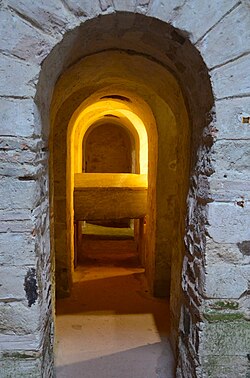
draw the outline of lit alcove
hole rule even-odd
[[[98,102],[93,104],[91,108],[82,110],[75,122],[71,137],[77,135],[76,140],[82,141],[82,147],[72,145],[71,153],[75,161],[74,192],[74,211],[75,229],[74,267],[78,266],[76,262],[83,263],[87,256],[91,257],[85,249],[91,249],[86,239],[93,237],[99,237],[116,240],[116,251],[124,249],[124,241],[119,244],[117,240],[133,239],[135,243],[133,250],[138,252],[131,256],[138,260],[138,264],[142,261],[144,232],[144,221],[147,211],[147,170],[148,150],[147,133],[144,125],[140,118],[127,105],[123,107],[123,101],[129,101],[126,97],[106,98],[110,96],[103,96]],[[82,169],[80,165],[78,159],[82,159]],[[121,254],[116,257],[121,260]],[[143,174],[139,174],[142,169]]]

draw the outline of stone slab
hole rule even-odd
[[[244,177],[240,180],[238,179],[228,178],[228,172],[225,178],[222,174],[222,178],[214,178],[214,177],[209,180],[211,196],[212,199],[218,202],[235,202],[235,203],[243,201],[241,206],[243,206],[245,202],[250,200],[250,180],[244,180]]]
[[[211,238],[207,237],[206,240],[206,256],[205,258],[208,265],[215,265],[219,263],[232,264],[236,264],[245,265],[250,264],[250,255],[244,254],[240,249],[238,244],[215,243]]]
[[[244,293],[248,290],[248,282],[250,275],[250,265],[236,265],[225,263],[210,264],[208,260],[206,267],[206,275],[205,293],[207,298],[218,298],[237,299]]]
[[[250,172],[249,168],[250,156],[250,145],[248,140],[218,140],[214,145],[212,151],[212,160],[215,171],[211,179],[223,179],[225,178],[229,181],[245,181],[250,180]]]
[[[248,360],[246,356],[223,356],[211,355],[209,356],[205,356],[202,360],[203,370],[206,377],[211,378],[248,378],[250,373]]]
[[[22,98],[34,96],[36,91],[36,85],[38,77],[40,71],[40,67],[31,63],[26,62],[16,59],[0,54],[0,96],[7,97]]]
[[[0,311],[1,333],[9,336],[14,334],[22,336],[34,334],[32,345],[37,347],[38,332],[39,326],[39,311],[37,307],[30,308],[25,305],[24,302],[16,302],[4,303],[0,302]],[[17,342],[14,346],[9,346],[18,349],[19,346]]]
[[[237,321],[219,322],[205,323],[204,327],[203,342],[203,351],[204,355],[209,356],[222,356],[220,357],[230,356],[234,357],[239,356],[245,357],[249,351],[250,339],[250,323],[246,321],[242,320]]]
[[[205,2],[198,0],[189,0],[185,1],[181,0],[172,0],[168,1],[157,0],[153,1],[148,13],[150,15],[162,19],[163,21],[170,22],[174,27],[188,32],[191,40],[194,44],[199,39],[212,27],[232,8],[237,4],[237,0],[229,0],[225,2],[219,2],[215,0]],[[203,21],[205,17],[206,22]]]
[[[233,140],[242,139],[250,139],[250,123],[243,123],[243,117],[250,117],[250,98],[248,97],[242,98],[231,98],[226,100],[216,101],[215,104],[216,117],[215,126],[218,131],[216,134],[216,139],[235,139]]]
[[[0,33],[1,37],[0,42],[0,49],[6,53],[4,54],[10,54],[14,57],[19,58],[28,62],[39,63],[47,56],[53,47],[55,42],[50,36],[40,32],[37,28],[35,28],[30,24],[28,22],[24,22],[17,14],[8,10],[2,10],[0,13]]]
[[[9,177],[0,178],[0,209],[8,209],[12,210],[23,209],[28,209],[32,210],[40,199],[39,182],[32,180],[24,180],[24,181]]]
[[[6,265],[13,266],[21,266],[27,263],[28,260],[30,264],[35,265],[36,256],[35,249],[35,238],[31,234],[29,235],[14,233],[0,233],[0,266]]]
[[[96,16],[101,13],[100,2],[97,0],[90,0],[92,1],[86,0],[66,0],[66,2],[69,8],[76,16],[81,17],[92,17]]]
[[[29,137],[33,136],[35,130],[34,117],[34,104],[32,100],[28,99],[16,99],[0,98],[0,115],[1,119],[0,134],[4,136],[14,136]]]
[[[248,240],[250,240],[250,229],[249,225],[250,209],[250,205],[247,201],[244,207],[238,205],[233,203],[228,203],[214,202],[209,204],[208,211],[208,220],[209,226],[207,226],[208,234],[212,237],[215,242],[220,243],[236,243]]]
[[[250,30],[249,26],[250,22],[250,13],[244,4],[242,4],[232,11],[207,34],[197,46],[201,53],[209,69],[210,68],[223,64],[244,54],[250,52]]]
[[[218,99],[237,96],[241,96],[242,97],[250,95],[250,84],[249,80],[250,72],[249,55],[240,58],[233,62],[227,64],[221,67],[215,69],[211,72],[211,76],[214,93],[216,98]]]
[[[128,11],[133,12],[135,11],[136,3],[137,5],[137,0],[113,0],[114,7],[116,11]]]
[[[26,296],[24,288],[24,282],[28,269],[28,265],[27,267],[23,266],[8,266],[6,265],[1,268],[0,287],[0,301],[14,299],[21,300],[25,300]]]
[[[8,0],[8,5],[19,13],[23,15],[35,25],[40,28],[50,36],[53,36],[60,39],[61,35],[62,35],[68,30],[79,24],[79,20],[70,12],[64,4],[67,4],[67,2],[52,0],[48,1],[44,0],[39,1],[39,3],[31,0],[21,0],[17,1],[13,0]]]

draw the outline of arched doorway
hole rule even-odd
[[[186,209],[185,204],[188,186],[190,129],[188,115],[184,100],[179,85],[172,75],[161,65],[139,55],[132,56],[124,52],[112,51],[92,55],[79,62],[63,75],[55,88],[54,100],[57,105],[59,97],[62,92],[60,87],[71,81],[73,93],[69,93],[69,101],[65,107],[64,103],[66,99],[62,99],[61,107],[52,116],[55,120],[54,128],[56,135],[62,135],[62,127],[67,129],[67,146],[65,150],[68,156],[67,167],[68,184],[65,180],[66,188],[66,201],[70,217],[66,219],[69,250],[73,251],[73,209],[76,214],[76,208],[73,208],[74,174],[82,171],[81,157],[82,149],[81,141],[85,130],[92,125],[96,117],[103,117],[108,114],[116,115],[121,114],[128,118],[138,133],[139,148],[137,148],[140,164],[140,171],[145,172],[148,166],[147,211],[142,215],[146,217],[146,229],[143,243],[144,247],[141,251],[141,260],[144,266],[151,291],[156,295],[167,298],[170,294],[171,268],[171,258],[174,251],[179,254],[183,248],[183,234]],[[54,150],[54,169],[55,181],[62,182],[63,177],[59,178],[60,172],[62,143],[59,150]],[[70,283],[72,272],[72,264],[67,256],[64,263],[59,257],[60,265],[56,263],[56,268],[68,274]],[[58,290],[67,282],[65,274],[58,274]],[[77,109],[74,109],[75,103],[74,94],[79,99],[79,90],[83,91],[82,102]],[[65,109],[74,111],[66,125]],[[84,88],[92,87],[92,95],[86,98]],[[95,65],[99,66],[99,61],[105,62],[96,74]],[[145,129],[149,146],[145,149]],[[77,83],[72,83],[72,77],[77,77]],[[149,77],[148,72],[154,72],[154,77]],[[173,101],[173,93],[179,94]],[[100,86],[98,76],[99,74],[102,81]],[[130,72],[126,71],[129,65]],[[85,203],[83,198],[81,205]],[[55,207],[55,217],[57,212]]]
[[[200,100],[195,94],[188,98],[184,83],[179,84],[172,72],[179,76],[167,57],[165,62],[160,50],[148,50],[148,55],[143,53],[135,47],[134,51],[109,48],[102,52],[90,54],[81,61],[82,65],[86,62],[88,69],[84,70],[72,65],[65,76],[61,76],[60,84],[56,87],[52,104],[52,128],[54,132],[53,138],[61,146],[65,146],[67,135],[68,126],[73,113],[84,101],[92,103],[92,97],[99,96],[95,99],[118,96],[126,104],[133,98],[132,105],[139,106],[144,102],[149,106],[152,121],[146,122],[147,116],[141,112],[141,116],[148,128],[146,132],[156,132],[158,138],[150,137],[149,154],[148,194],[147,206],[151,212],[146,225],[151,230],[151,238],[146,238],[144,261],[148,279],[152,291],[157,295],[164,296],[170,293],[170,282],[172,281],[171,311],[173,338],[176,347],[182,300],[181,294],[181,274],[183,258],[185,251],[183,240],[185,229],[186,197],[188,192],[190,171],[195,165],[197,161],[196,149],[199,145],[203,126],[207,124],[207,119],[201,109],[210,108],[211,104],[210,87],[203,64],[199,57],[189,44],[185,44],[182,53],[190,53],[190,58],[203,74],[202,79],[202,86],[206,82],[207,96],[210,100],[199,109],[198,113],[192,112],[193,119],[189,119],[190,109],[196,109],[201,105]],[[72,256],[60,254],[57,258],[57,287],[63,296],[69,291],[71,278]],[[65,221],[53,229],[60,229],[60,238],[55,238],[55,245],[67,245],[67,251],[72,250],[73,243],[70,230],[73,217]],[[63,148],[53,162],[55,177],[54,184],[62,182],[66,176],[66,166],[72,166],[72,162],[68,162],[61,172],[57,162],[65,161],[67,150]],[[61,198],[54,198],[54,204],[58,203],[61,208],[67,209],[66,213],[70,214],[72,207],[72,188],[63,190]],[[103,56],[97,70],[99,78],[89,71],[91,58],[98,62],[98,54]],[[174,44],[183,45],[185,39],[179,38],[173,38]],[[82,77],[77,83],[72,80],[74,68],[77,78]],[[173,30],[166,25],[166,32],[170,34]],[[191,133],[192,127],[198,127],[195,133]],[[188,147],[192,139],[192,153]],[[57,223],[55,210],[55,218],[51,221]],[[189,90],[193,93],[195,86]],[[110,65],[108,69],[105,76],[105,69]],[[157,58],[151,59],[151,54]],[[149,75],[154,71],[154,77]],[[175,267],[171,273],[171,266]],[[188,89],[190,84],[187,80]],[[96,79],[94,84],[92,78]],[[112,16],[107,16],[107,20]]]
[[[198,2],[181,4],[177,1],[94,1],[75,2],[68,0],[56,5],[48,0],[37,6],[36,2],[4,2],[1,12],[6,31],[1,54],[3,80],[1,100],[4,120],[2,124],[4,150],[2,167],[4,232],[1,233],[1,242],[4,247],[3,260],[7,285],[3,285],[5,294],[1,306],[4,310],[1,343],[4,374],[11,375],[14,370],[31,376],[52,374],[53,356],[54,229],[63,225],[54,227],[53,195],[50,202],[51,214],[49,219],[48,158],[53,152],[53,143],[48,147],[49,133],[53,134],[49,118],[51,98],[55,83],[66,70],[80,59],[99,52],[117,49],[132,54],[140,54],[158,63],[173,73],[181,88],[188,109],[191,128],[191,158],[189,192],[187,200],[187,218],[184,230],[185,250],[183,256],[176,251],[172,256],[172,270],[171,301],[172,327],[174,339],[179,341],[179,376],[199,376],[201,370],[216,377],[222,373],[237,375],[240,366],[246,375],[248,338],[246,320],[238,321],[238,315],[249,318],[247,304],[247,266],[240,264],[246,261],[248,233],[247,224],[246,188],[245,183],[247,166],[243,161],[248,118],[249,96],[248,74],[249,66],[248,45],[235,39],[235,35],[240,35],[243,40],[248,38],[249,15],[247,1],[238,2],[230,1],[202,3]],[[227,311],[219,306],[225,299],[231,300],[233,295],[239,311],[231,311],[234,318],[229,321],[211,322]],[[62,211],[62,225],[66,209],[64,188],[56,200]],[[231,341],[225,337],[233,328],[236,343],[240,348],[231,348]],[[56,233],[63,254],[66,243],[65,235]],[[51,193],[61,185],[50,176]],[[31,277],[31,292],[22,286]],[[212,317],[206,318],[213,304],[215,309]],[[215,136],[219,136],[210,155],[210,149]],[[66,136],[62,134],[55,142],[60,144]],[[12,292],[13,281],[20,291]],[[218,336],[211,348],[215,330]],[[91,95],[91,89],[86,89],[86,96]],[[231,48],[226,47],[230,38]],[[65,292],[69,285],[66,278]],[[181,264],[184,269],[180,278]],[[213,158],[216,163],[214,169],[212,165]],[[9,80],[14,74],[15,80]],[[213,110],[213,93],[215,105]]]

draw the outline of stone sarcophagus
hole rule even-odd
[[[133,174],[107,173],[81,173],[75,174],[74,181],[74,221],[87,220],[123,219],[126,218],[135,219],[145,217],[147,210],[147,175]]]

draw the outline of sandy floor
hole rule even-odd
[[[79,378],[170,378],[174,377],[174,362],[168,339],[169,331],[169,311],[168,304],[165,300],[153,298],[149,295],[142,268],[138,267],[138,263],[131,245],[122,245],[111,243],[109,249],[107,240],[105,243],[88,246],[89,254],[86,258],[86,263],[76,269],[72,294],[70,298],[57,301],[56,332],[56,377]],[[115,257],[115,248],[119,249],[119,259]],[[107,253],[102,253],[104,246]]]

